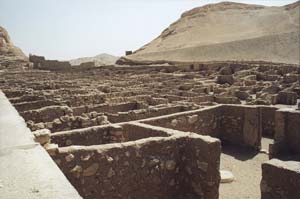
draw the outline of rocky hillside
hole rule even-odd
[[[106,65],[110,65],[115,64],[116,60],[120,57],[115,57],[115,56],[103,53],[104,54],[100,54],[93,57],[84,57],[71,60],[68,61],[72,64],[70,65],[80,65],[81,63],[90,62],[95,62],[96,67],[97,66]]]
[[[27,63],[28,59],[25,55],[20,49],[13,45],[13,44],[9,36],[7,31],[2,27],[0,25],[0,69],[3,68],[10,68],[12,67],[17,68],[23,66]]]
[[[211,4],[201,7],[193,9],[182,14],[181,18],[162,32],[160,36],[136,51],[132,55],[124,57],[118,61],[120,63],[144,61],[185,61],[189,62],[226,61],[241,61],[245,60],[250,61],[267,61],[299,64],[299,49],[300,43],[299,34],[299,24],[300,0],[296,3],[280,7],[269,7],[257,5],[252,5],[228,2],[224,2],[216,4]]]

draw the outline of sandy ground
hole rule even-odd
[[[221,156],[221,170],[228,170],[232,172],[235,177],[234,182],[226,184],[221,183],[219,191],[220,191],[220,199],[260,199],[261,165],[264,162],[268,160],[268,155],[263,153],[257,153],[257,154],[252,151],[231,146],[223,146],[223,152]],[[268,149],[268,144],[273,142],[271,139],[263,138],[262,141],[262,149]]]

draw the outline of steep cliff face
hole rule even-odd
[[[181,18],[162,32],[160,36],[136,51],[131,55],[122,60],[141,61],[157,61],[161,60],[170,61],[195,61],[199,62],[216,61],[227,61],[225,60],[238,61],[244,60],[251,61],[267,61],[299,64],[299,47],[300,43],[299,34],[299,23],[300,1],[296,3],[280,7],[270,7],[227,2],[212,4],[190,10],[182,14]]]
[[[28,59],[22,51],[22,50],[15,46],[13,44],[10,38],[8,33],[4,28],[0,26],[0,68],[8,68],[13,67],[15,68],[23,66],[27,63]]]

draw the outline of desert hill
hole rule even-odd
[[[21,65],[22,65],[28,61],[28,59],[22,51],[22,50],[15,46],[13,44],[10,38],[8,33],[4,28],[0,26],[0,68],[5,68],[13,66],[13,67],[17,67]]]
[[[119,63],[137,61],[178,61],[197,62],[220,61],[266,61],[299,64],[300,28],[299,20],[300,4],[300,0],[296,3],[280,7],[270,7],[229,2],[224,2],[216,4],[211,4],[201,7],[193,9],[182,14],[181,18],[166,29],[154,40],[139,49],[132,54],[123,58],[118,61]]]
[[[68,61],[72,64],[70,65],[80,65],[81,63],[90,62],[95,62],[95,65],[98,66],[105,65],[109,65],[114,64],[119,57],[114,56],[109,54],[104,53],[97,55],[93,57],[84,57],[71,60]]]

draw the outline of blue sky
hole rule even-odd
[[[184,11],[209,3],[213,3],[220,2],[220,0],[0,0],[0,25],[7,29],[15,45],[19,47],[27,54],[31,53],[45,56],[49,59],[58,59],[62,60],[86,56],[93,56],[102,53],[107,53],[120,56],[123,55],[125,50],[134,50],[149,42],[156,37],[167,27],[173,22],[177,20]],[[297,0],[233,0],[237,2],[277,6],[291,3]]]

